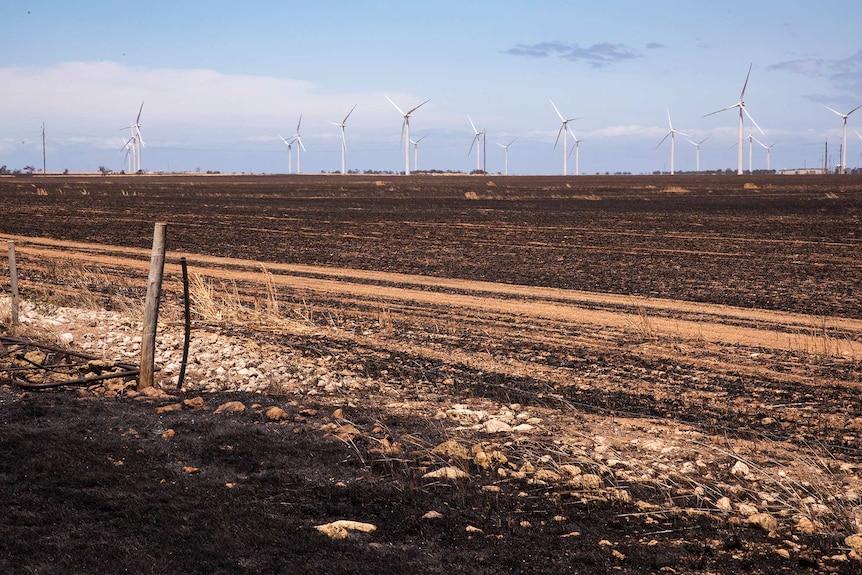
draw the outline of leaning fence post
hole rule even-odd
[[[19,322],[19,298],[18,283],[14,241],[8,241],[9,259],[10,278],[11,290],[11,328],[13,333]]]
[[[159,303],[164,266],[165,254],[166,223],[160,222],[155,224],[150,270],[148,279],[141,347],[141,357],[139,383],[138,385],[140,389],[153,386],[154,380],[154,356],[156,335],[158,320]]]

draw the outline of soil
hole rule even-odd
[[[862,308],[854,292],[861,282],[859,226],[862,180],[852,177],[757,176],[520,178],[514,177],[128,177],[0,178],[0,235],[15,242],[23,297],[33,303],[24,331],[51,344],[68,331],[72,347],[89,340],[106,357],[135,352],[134,339],[108,336],[138,329],[136,308],[145,288],[153,221],[168,222],[166,317],[159,341],[163,368],[176,358],[181,297],[179,257],[221,298],[221,314],[197,312],[189,378],[180,392],[172,369],[161,371],[160,393],[144,394],[127,385],[65,386],[49,392],[25,391],[11,382],[0,391],[0,472],[7,520],[0,524],[0,569],[5,572],[374,573],[738,573],[859,572],[860,559],[844,538],[862,528],[860,365]],[[314,528],[341,518],[373,524],[376,530],[333,539]],[[83,303],[110,311],[96,316],[57,310]],[[218,405],[240,401],[245,411],[216,413]],[[433,477],[441,468],[466,472],[467,478]]]

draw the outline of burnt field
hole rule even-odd
[[[60,332],[108,357],[134,350],[136,313],[144,292],[154,221],[168,222],[168,253],[159,356],[162,392],[144,396],[127,385],[28,391],[8,380],[0,392],[0,481],[7,520],[0,528],[0,571],[30,573],[93,572],[308,573],[857,573],[861,558],[849,536],[862,530],[862,305],[857,293],[862,281],[862,179],[850,176],[590,177],[180,176],[38,177],[0,178],[0,239],[15,240],[23,298],[33,302],[30,334],[52,343]],[[186,388],[175,391],[181,255],[203,286],[194,301],[195,336]],[[314,528],[342,518],[376,526],[335,540]],[[126,315],[88,315],[56,306],[106,308]],[[244,411],[216,413],[229,400],[242,401]]]
[[[132,247],[148,247],[154,221],[169,222],[169,250],[269,262],[308,264],[624,294],[634,294],[747,307],[862,318],[862,302],[855,296],[862,279],[859,230],[862,213],[862,182],[854,177],[815,176],[807,177],[582,177],[578,178],[502,177],[422,177],[378,179],[371,177],[296,176],[292,177],[171,177],[37,178],[0,180],[0,232]]]

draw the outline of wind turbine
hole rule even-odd
[[[735,104],[705,115],[704,117],[708,116],[739,107],[739,112],[738,151],[738,175],[743,175],[743,115],[746,115],[762,134],[765,134],[753,118],[748,112],[745,107],[744,96],[750,74],[753,64],[751,64],[747,76],[740,95],[739,101]]]
[[[134,169],[135,157],[135,137],[133,136],[127,140],[123,139],[123,145],[122,149],[126,152],[124,160],[124,164],[127,168],[127,173],[132,173]]]
[[[342,121],[341,123],[331,122],[330,123],[340,128],[342,144],[341,151],[342,164],[341,173],[343,176],[346,172],[346,143],[345,130],[346,122],[349,117],[355,109],[356,105],[354,105]]]
[[[414,151],[414,171],[418,171],[418,144],[427,136],[423,136],[417,140],[408,140],[413,145]],[[405,174],[409,176],[410,171],[406,171]],[[409,154],[408,157],[409,160]]]
[[[513,138],[509,143],[505,145],[498,143],[497,145],[504,149],[505,155],[505,175],[509,176],[508,169],[508,154],[509,148],[514,142],[517,138]]]
[[[281,136],[279,136],[284,143],[287,147],[288,170],[288,174],[291,174],[292,166],[292,144],[296,141],[296,137],[293,137],[288,140]]]
[[[469,120],[474,133],[474,137],[471,143],[470,149],[468,151],[468,156],[469,156],[475,144],[477,153],[477,172],[482,171],[480,154],[481,154],[480,144],[484,144],[485,135],[485,131],[479,132],[475,126],[470,116],[468,114],[468,120]]]
[[[695,146],[696,150],[696,171],[698,172],[700,171],[699,160],[699,155],[700,145],[706,141],[711,136],[708,136],[699,142],[695,142],[691,140],[688,140],[691,144]]]
[[[847,121],[849,116],[854,112],[860,108],[862,108],[862,105],[858,106],[846,114],[843,114],[829,107],[824,105],[824,107],[839,116],[843,118],[842,145],[842,150],[841,173],[846,173],[846,151]]]
[[[573,131],[568,127],[568,122],[576,120],[581,118],[574,118],[568,119],[564,118],[554,103],[549,100],[562,123],[555,142],[554,148],[555,150],[562,133],[564,144],[563,149],[563,174],[564,176],[568,175],[568,155],[569,157],[568,148],[568,134],[570,131],[577,142],[577,139]]]
[[[301,112],[298,122],[295,135],[291,139],[291,141],[296,141],[299,145],[297,152],[297,169],[296,173],[301,175],[301,159],[300,152],[306,150],[301,139],[300,133],[300,129],[302,117],[302,113]]]
[[[667,111],[669,126],[669,130],[656,147],[657,150],[665,140],[669,137],[671,138],[671,149],[670,172],[671,175],[674,175],[674,167],[675,145],[675,134],[679,133],[680,135],[684,136],[688,136],[688,135],[673,128],[670,113],[668,107]]]
[[[575,146],[573,150],[575,154],[575,176],[580,175],[579,170],[579,144],[585,140],[580,139],[572,132],[574,139]],[[572,152],[570,150],[569,155],[571,156]]]
[[[401,138],[401,145],[405,150],[405,175],[410,175],[410,152],[409,148],[411,141],[409,131],[409,119],[412,113],[431,100],[429,99],[425,101],[406,112],[405,112],[392,101],[388,96],[384,95],[389,102],[395,107],[398,112],[402,114],[403,118]]]
[[[771,153],[771,149],[777,144],[775,143],[767,146],[762,142],[755,137],[751,136],[753,140],[766,150],[767,158],[767,171],[771,171],[771,163],[770,159]]]
[[[138,112],[135,122],[131,125],[122,129],[131,129],[131,136],[130,141],[134,142],[135,173],[141,171],[141,151],[144,144],[140,128],[141,128],[140,120],[144,103],[143,101]]]

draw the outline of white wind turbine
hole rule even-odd
[[[575,147],[568,153],[570,158],[574,151],[575,157],[575,176],[580,175],[579,164],[579,144],[585,140],[580,139],[572,132],[574,139]]]
[[[409,131],[409,119],[413,112],[431,100],[429,99],[425,101],[406,112],[405,112],[392,101],[388,96],[384,95],[389,102],[395,107],[398,112],[402,114],[403,118],[401,138],[400,142],[405,151],[405,175],[410,175],[410,152],[409,148],[411,143]]]
[[[292,146],[296,139],[295,137],[288,139],[283,138],[285,137],[279,136],[284,143],[287,147],[288,171],[288,175],[292,174],[291,173],[292,167]]]
[[[711,136],[708,136],[699,142],[695,142],[691,140],[688,140],[691,144],[695,146],[696,150],[696,171],[698,172],[700,171],[699,158],[700,146]]]
[[[858,106],[852,110],[845,114],[843,114],[829,107],[824,105],[824,107],[839,116],[843,118],[842,145],[841,173],[846,173],[846,147],[847,125],[848,117],[854,112],[860,108],[862,108],[862,105]]]
[[[409,140],[410,144],[412,144],[414,149],[414,166],[413,170],[418,172],[418,147],[419,143],[427,136],[424,136],[416,140]],[[405,171],[405,175],[409,175],[410,171]],[[409,154],[408,157],[409,160]]]
[[[468,151],[468,157],[470,154],[474,146],[476,146],[477,154],[477,172],[482,171],[481,160],[481,148],[484,143],[485,135],[485,131],[479,132],[477,129],[470,116],[468,114],[468,118],[474,133],[474,137],[471,143],[470,149]]]
[[[767,171],[771,171],[771,149],[777,144],[774,143],[770,145],[766,145],[755,137],[751,136],[753,140],[766,150],[767,160]]]
[[[675,138],[675,134],[679,134],[687,137],[688,135],[673,128],[671,117],[668,107],[667,111],[669,126],[669,130],[656,147],[657,150],[669,136],[671,140],[671,151],[670,170],[670,174],[674,175]]]
[[[743,115],[746,115],[762,134],[765,134],[753,118],[748,112],[745,107],[744,96],[750,74],[753,64],[751,64],[747,76],[740,95],[739,101],[735,104],[705,115],[704,117],[708,116],[739,107],[739,111],[738,152],[738,175],[743,175]]]
[[[341,123],[331,122],[330,123],[340,128],[342,144],[341,149],[341,156],[342,162],[341,173],[343,176],[346,172],[346,150],[347,148],[346,143],[345,130],[346,122],[349,117],[355,109],[356,105],[354,105],[342,121]]]
[[[127,140],[123,139],[123,148],[125,151],[124,165],[126,166],[126,173],[133,173],[135,162],[135,137],[133,136]]]
[[[296,141],[299,145],[297,149],[297,168],[296,173],[301,175],[301,151],[306,151],[300,136],[300,129],[302,117],[302,114],[300,114],[297,126],[295,135],[291,139],[291,141]]]
[[[141,128],[140,120],[144,103],[143,101],[138,112],[135,122],[131,125],[122,129],[130,129],[131,133],[131,137],[129,141],[132,141],[134,145],[135,173],[141,171],[141,151],[144,144],[140,128]]]
[[[568,134],[570,131],[577,142],[577,138],[567,124],[570,122],[581,118],[574,118],[568,119],[564,118],[554,103],[549,100],[562,123],[555,142],[554,148],[555,150],[562,133],[564,145],[563,148],[563,174],[564,176],[568,175],[568,158],[569,154],[568,149]]]
[[[509,147],[514,143],[517,138],[513,138],[509,143],[505,145],[498,143],[497,145],[504,149],[505,157],[505,170],[504,175],[509,175],[509,166],[508,157]]]

